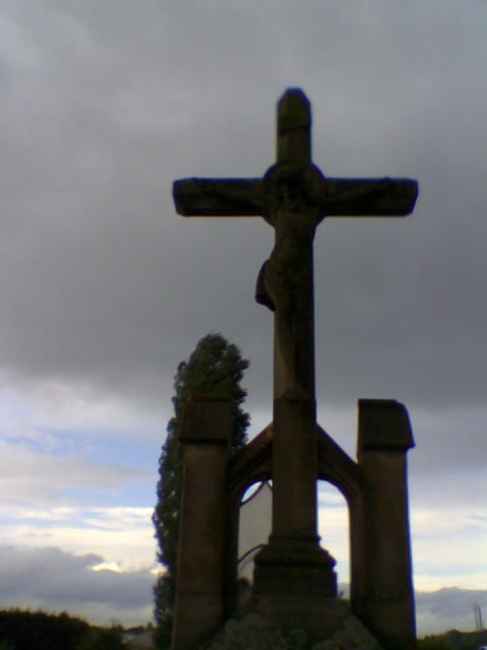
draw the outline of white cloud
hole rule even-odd
[[[165,432],[165,427],[171,408],[169,400],[158,412],[146,408],[142,411],[139,405],[125,401],[116,395],[96,391],[96,387],[81,384],[77,381],[60,383],[55,381],[28,384],[17,390],[5,387],[8,380],[4,376],[0,393],[0,439],[26,440],[27,442],[40,443],[47,448],[56,433],[75,432],[78,437],[95,432],[99,436],[113,436],[115,431],[117,438],[133,437],[135,433],[144,440],[159,437]]]
[[[115,465],[97,464],[86,459],[73,456],[54,456],[27,448],[3,442],[0,446],[1,450],[0,461],[0,502],[5,508],[21,507],[27,504],[47,504],[55,502],[59,505],[69,505],[73,499],[64,495],[63,490],[69,487],[84,488],[95,490],[110,490],[131,482],[139,480],[147,476],[147,472]]]
[[[433,591],[446,587],[458,587],[464,589],[487,589],[487,546],[485,542],[487,535],[487,509],[480,510],[475,504],[470,509],[465,505],[449,508],[445,505],[442,509],[421,507],[411,508],[410,515],[414,583],[417,590]],[[335,488],[321,487],[319,494],[319,533],[321,537],[321,543],[337,561],[337,570],[340,582],[349,582],[349,530],[348,509],[344,499]]]
[[[469,510],[467,505],[462,508],[447,508],[440,510],[413,509],[412,514],[413,546],[413,563],[416,589],[431,590],[443,587],[461,587],[466,589],[487,588],[487,551],[485,541],[487,534],[487,509],[481,512],[475,507]]]
[[[153,526],[151,520],[152,508],[115,508],[105,507],[101,508],[79,508],[47,510],[32,514],[28,511],[19,511],[16,516],[3,521],[0,525],[1,536],[4,542],[16,548],[32,549],[56,546],[64,551],[78,555],[94,553],[104,558],[104,562],[115,563],[122,571],[130,571],[155,568],[156,549]]]

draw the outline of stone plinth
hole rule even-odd
[[[385,650],[363,625],[353,616],[346,617],[339,628],[327,639],[316,641],[307,631],[300,627],[296,627],[284,629],[279,625],[261,614],[251,613],[238,618],[228,620],[223,629],[206,645],[206,650],[370,650]]]

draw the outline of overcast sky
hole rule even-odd
[[[416,589],[440,594],[418,595],[419,632],[474,626],[473,603],[487,607],[487,439],[487,296],[485,288],[487,227],[485,189],[487,174],[487,3],[483,0],[360,0],[0,0],[0,194],[2,200],[0,250],[0,604],[63,609],[102,621],[142,622],[150,619],[155,548],[150,517],[155,500],[157,462],[171,410],[172,379],[178,365],[208,331],[221,331],[252,362],[245,379],[254,434],[270,420],[272,388],[272,317],[253,300],[256,275],[272,248],[273,232],[262,219],[185,219],[176,215],[171,198],[172,180],[189,176],[261,176],[275,160],[275,103],[288,86],[302,86],[313,104],[313,161],[329,176],[399,176],[419,179],[420,195],[414,214],[406,219],[327,219],[321,225],[315,239],[317,391],[320,423],[353,457],[355,448],[357,398],[395,398],[407,404],[417,445],[409,454],[411,515]],[[325,491],[320,519],[323,542],[339,562],[339,580],[348,581],[345,508],[339,493]]]

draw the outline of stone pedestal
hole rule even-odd
[[[270,596],[276,594],[280,596],[284,593],[295,596],[307,595],[316,596],[335,597],[337,592],[336,575],[333,569],[335,561],[328,552],[319,546],[319,536],[309,540],[276,538],[271,535],[269,539],[269,544],[255,557],[254,586],[254,594]]]
[[[297,595],[284,592],[280,594],[269,594],[257,595],[252,602],[252,612],[256,613],[277,624],[286,633],[298,629],[306,631],[309,641],[313,644],[325,640],[331,639],[342,627],[345,620],[351,616],[349,605],[346,601],[321,595],[305,594]]]

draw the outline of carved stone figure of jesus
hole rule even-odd
[[[255,299],[275,312],[276,345],[281,357],[285,376],[281,378],[285,387],[283,397],[293,400],[313,399],[310,388],[300,381],[298,369],[299,340],[309,333],[306,325],[313,312],[313,243],[316,227],[323,218],[319,211],[323,176],[314,166],[290,163],[272,167],[266,175],[266,208],[264,218],[275,228],[275,245],[270,257],[263,265],[258,275]]]

